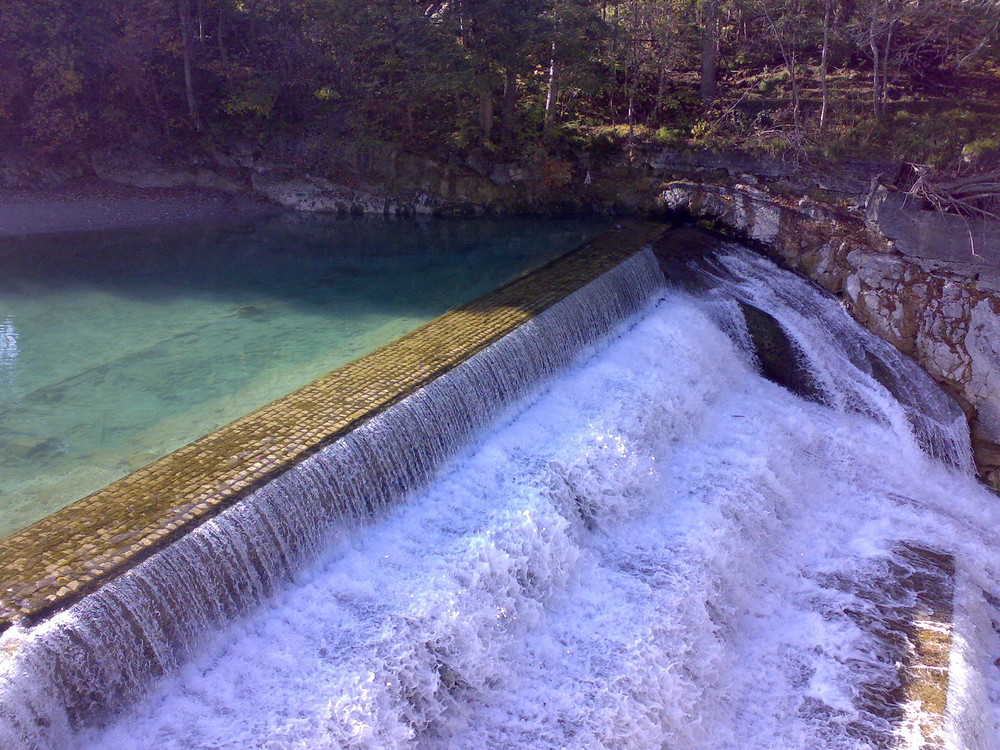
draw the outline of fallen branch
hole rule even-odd
[[[975,218],[1000,220],[1000,171],[968,176],[956,179],[945,179],[929,166],[923,165],[910,165],[916,175],[916,179],[907,192],[907,196],[923,200],[934,210],[944,213],[950,213]]]

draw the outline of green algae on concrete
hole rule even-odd
[[[0,630],[19,620],[32,620],[69,605],[141,562],[151,554],[328,445],[370,417],[375,416],[627,259],[662,233],[659,225],[633,222],[618,231],[605,234],[532,273],[428,323],[413,332],[212,433],[7,538],[0,542]]]
[[[951,555],[913,545],[904,545],[901,555],[908,563],[909,570],[902,579],[904,587],[911,592],[914,600],[907,628],[909,649],[901,667],[902,694],[904,709],[904,727],[921,740],[920,750],[935,750],[945,747],[945,727],[950,676],[949,670],[953,636],[955,573],[954,559]]]

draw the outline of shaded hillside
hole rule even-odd
[[[34,153],[72,152],[130,140],[151,149],[183,151],[241,139],[263,144],[286,135],[317,131],[332,137],[384,142],[425,155],[543,153],[626,146],[638,140],[685,146],[742,148],[798,158],[885,155],[951,170],[988,171],[1000,161],[1000,45],[997,41],[1000,7],[992,0],[674,0],[496,0],[351,2],[334,0],[7,0],[0,9],[0,138]]]

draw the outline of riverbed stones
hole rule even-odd
[[[849,594],[853,600],[842,610],[830,613],[833,618],[845,616],[871,641],[871,651],[865,655],[870,666],[862,671],[855,699],[864,716],[876,719],[859,721],[855,730],[867,746],[882,748],[911,747],[929,750],[944,748],[950,661],[953,643],[956,576],[953,556],[913,543],[903,543],[896,546],[886,558],[875,558],[866,569],[849,574],[832,574],[821,580],[821,585]]]

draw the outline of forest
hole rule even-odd
[[[161,150],[243,138],[259,142],[300,132],[390,143],[419,154],[508,153],[607,147],[639,142],[698,148],[735,148],[800,157],[850,158],[879,154],[949,170],[987,172],[1000,167],[1000,4],[995,0],[379,0],[5,0],[0,7],[0,135],[5,143],[43,154],[134,140]]]

